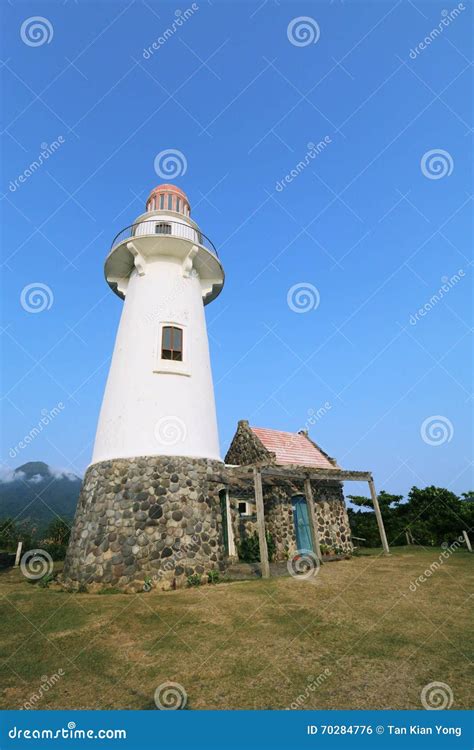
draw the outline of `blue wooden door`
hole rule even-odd
[[[304,496],[296,496],[292,498],[294,522],[296,538],[296,542],[298,550],[305,550],[314,551],[308,509],[306,499]]]

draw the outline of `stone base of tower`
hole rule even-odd
[[[117,459],[93,464],[86,472],[73,526],[62,577],[63,584],[73,589],[86,586],[93,589],[111,586],[137,591],[152,587],[167,589],[182,586],[190,575],[203,575],[212,570],[223,570],[225,566],[219,491],[222,487],[223,464],[217,461],[176,457],[149,456],[132,459]]]

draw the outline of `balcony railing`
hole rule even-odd
[[[156,217],[156,218],[143,221],[129,226],[119,232],[114,238],[112,242],[111,249],[125,240],[137,237],[145,236],[176,237],[185,239],[204,247],[214,255],[218,257],[217,251],[211,240],[200,231],[196,229],[191,225],[180,222],[172,221]]]

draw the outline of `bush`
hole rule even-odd
[[[201,576],[198,574],[194,574],[187,577],[187,586],[190,587],[197,587],[201,585]]]
[[[243,539],[238,545],[238,555],[240,560],[246,562],[260,562],[260,554],[258,533],[254,532],[253,534]],[[272,561],[275,555],[276,547],[273,537],[269,532],[266,532],[266,536],[269,561]]]
[[[218,583],[220,575],[218,570],[217,569],[213,569],[208,572],[208,580],[209,584],[214,584]]]

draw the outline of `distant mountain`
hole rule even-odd
[[[53,468],[43,462],[28,462],[10,472],[0,474],[0,520],[9,517],[16,518],[17,522],[29,521],[39,529],[43,529],[58,515],[65,520],[72,520],[74,515],[82,483],[81,478],[74,474]]]

